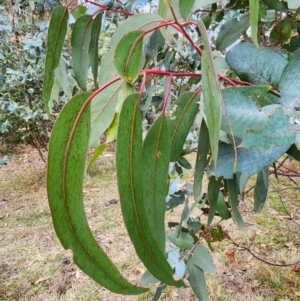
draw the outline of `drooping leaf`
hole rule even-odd
[[[58,67],[54,70],[55,77],[58,81],[63,91],[69,99],[73,96],[72,95],[71,89],[69,83],[68,74],[67,76],[66,68],[65,59],[61,56]]]
[[[212,156],[215,163],[217,166],[218,149],[220,128],[221,126],[221,112],[222,96],[218,78],[216,72],[209,42],[205,27],[201,19],[198,23],[202,38],[205,46],[205,50],[203,51],[201,64],[202,76],[203,98],[204,105],[203,110],[205,114],[206,118],[207,126],[209,133],[210,147],[212,152]]]
[[[272,45],[282,44],[289,40],[291,33],[292,25],[291,20],[287,19],[283,19],[285,20],[282,20],[278,23],[276,25],[272,30],[270,34],[270,41]]]
[[[234,179],[231,179],[227,180],[227,185],[229,193],[229,202],[232,209],[232,214],[235,221],[242,230],[245,230],[245,227],[243,219],[238,210],[238,189],[235,177]]]
[[[268,7],[278,11],[285,12],[287,10],[287,6],[285,2],[284,1],[274,0],[263,0],[263,1]]]
[[[93,20],[92,22],[91,31],[91,35],[89,47],[89,59],[94,79],[94,84],[97,89],[98,87],[97,80],[98,76],[99,60],[99,53],[98,55],[99,49],[99,38],[102,22],[102,14],[98,14]]]
[[[286,58],[282,55],[266,47],[261,46],[259,50],[252,43],[244,42],[246,43],[241,43],[232,48],[226,55],[226,61],[229,66],[234,70],[241,79],[252,83],[258,85],[267,85],[278,86],[282,73],[284,69],[288,62]]]
[[[217,203],[216,210],[221,218],[226,220],[230,218],[231,216],[231,215],[228,209],[226,202],[225,202],[223,194],[220,191],[219,193],[218,199]]]
[[[172,276],[173,272],[164,255],[160,249],[153,235],[148,219],[148,215],[145,208],[143,197],[143,172],[142,124],[141,115],[139,109],[139,94],[133,94],[128,96],[124,103],[120,114],[117,140],[116,155],[117,176],[121,207],[125,224],[130,238],[133,244],[137,254],[151,274],[156,278],[165,283],[179,287],[183,285],[183,281],[175,281]]]
[[[90,61],[89,60],[89,50],[91,38],[91,30],[93,22],[92,16],[88,15],[81,15],[76,21],[73,27],[71,39],[73,68],[76,80],[79,86],[83,90],[87,90],[87,74],[89,66]]]
[[[207,156],[209,148],[209,135],[206,123],[205,122],[203,118],[202,120],[200,130],[197,153],[195,169],[194,178],[194,189],[193,187],[195,203],[200,198],[202,191],[202,181],[204,173],[204,171],[207,165]]]
[[[188,20],[189,15],[191,14],[192,10],[195,0],[179,0],[179,4],[180,12],[184,20]]]
[[[43,88],[43,99],[45,107],[48,112],[50,111],[49,107],[50,97],[54,81],[54,71],[59,64],[61,53],[62,51],[67,30],[68,14],[68,9],[63,6],[57,6],[52,14],[48,31],[47,46],[47,51],[45,64],[45,68]]]
[[[142,166],[143,174],[143,181],[144,185],[143,189],[144,197],[144,205],[152,232],[162,252],[165,252],[165,226],[164,219],[166,208],[166,196],[168,189],[169,159],[170,161],[170,137],[168,125],[165,115],[160,115],[151,127],[143,143],[143,162]]]
[[[85,110],[75,128],[74,123],[83,104],[90,95],[90,93],[83,93],[76,96],[66,104],[57,121],[54,127],[50,141],[48,163],[48,175],[47,186],[49,203],[56,232],[64,248],[72,250],[75,263],[88,275],[97,282],[103,286],[114,292],[122,294],[137,294],[145,292],[146,289],[133,286],[124,279],[93,237],[86,218],[83,205],[82,185],[85,167],[85,163],[88,147],[90,120],[90,106]]]
[[[210,225],[215,215],[216,210],[217,208],[218,198],[220,190],[221,182],[222,178],[220,176],[217,180],[214,176],[211,176],[208,186],[208,190],[209,208],[208,225]]]
[[[213,175],[217,172],[218,175],[223,177],[226,179],[232,179],[235,172],[247,172],[249,176],[258,173],[262,169],[267,166],[273,163],[277,160],[289,149],[291,145],[276,147],[272,146],[266,151],[255,149],[245,149],[241,147],[237,147],[237,159],[236,170],[234,173],[234,168],[235,154],[233,146],[225,143],[221,143],[219,149],[219,161],[216,172],[214,165],[210,166],[210,174]]]
[[[179,248],[185,250],[186,248],[186,250],[190,249],[193,245],[194,240],[192,236],[187,233],[183,232],[180,232],[179,236],[177,230],[174,231],[171,231],[167,233],[167,236],[170,241]]]
[[[166,285],[162,283],[160,283],[160,284],[157,288],[153,297],[152,301],[157,301],[159,300],[161,295],[163,291],[166,287]]]
[[[123,87],[124,83],[123,81],[119,81],[110,85],[105,89],[94,97],[91,103],[91,123],[90,146],[98,146],[100,141],[100,137],[113,121],[118,101],[119,94]]]
[[[88,164],[87,168],[87,172],[89,172],[90,169],[93,164],[103,152],[105,150],[106,144],[107,143],[102,143],[102,145],[101,143],[94,152]]]
[[[269,167],[267,167],[263,169],[257,174],[257,177],[254,192],[254,208],[255,212],[257,212],[261,210],[267,200],[269,184],[269,174],[268,176]]]
[[[216,46],[219,51],[223,51],[224,50],[236,41],[241,37],[241,35],[245,34],[250,25],[250,18],[249,14],[245,14],[240,20],[237,18],[231,19],[231,18],[226,21],[222,26],[217,37],[216,44]]]
[[[300,71],[299,73],[300,65],[300,49],[293,54],[293,55],[283,72],[279,85],[279,89],[281,90],[281,96],[280,103],[283,104],[287,108],[292,109],[296,107],[300,107]]]
[[[261,129],[267,125],[268,121],[268,114],[261,112],[261,103],[270,102],[267,98],[268,86],[254,86],[252,87],[235,87],[224,89],[223,88],[222,93],[225,107],[222,111],[222,116],[221,129],[229,135],[231,135],[231,129],[236,138],[243,138],[247,129]],[[228,123],[228,118],[230,121],[230,126]]]
[[[168,120],[169,127],[170,131],[171,141],[171,153],[170,160],[173,162],[179,159],[187,136],[193,123],[198,110],[197,98],[197,94],[192,92],[186,92],[178,97],[178,99],[174,103],[169,113]]]
[[[213,262],[213,259],[209,251],[204,245],[198,244],[195,249],[193,253],[192,258],[188,261],[191,261],[197,266],[203,270],[210,273],[215,273],[216,271],[216,267]]]
[[[259,13],[260,7],[259,0],[249,0],[250,6],[250,18],[251,32],[252,40],[254,44],[257,48],[259,47],[258,42],[258,29]]]
[[[251,130],[253,129],[248,129],[245,134],[244,138],[240,146],[247,149],[254,148],[262,150],[267,150],[271,147],[278,147],[287,145],[291,145],[295,140],[296,136],[296,132],[290,122],[289,123],[290,117],[283,109],[282,106],[275,105],[272,105],[262,108],[263,112],[270,108],[268,121],[267,125],[261,129]],[[271,107],[275,107],[275,110],[271,108]]]
[[[188,279],[189,282],[193,290],[199,301],[209,301],[205,278],[203,270],[196,265],[193,261],[189,260],[187,263],[187,269],[189,274]]]
[[[117,46],[115,50],[113,62],[117,72],[120,76],[124,78],[127,82],[132,83],[136,80],[139,74],[140,69],[143,58],[143,31],[135,30],[137,31],[132,31],[124,36],[120,41]]]

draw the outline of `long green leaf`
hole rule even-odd
[[[118,185],[121,205],[124,221],[129,235],[137,254],[151,274],[159,280],[167,284],[179,287],[184,285],[182,281],[175,281],[172,276],[173,272],[164,255],[160,249],[152,233],[148,219],[148,215],[145,209],[143,197],[143,177],[142,168],[143,164],[142,133],[142,125],[141,114],[139,108],[139,94],[133,94],[128,96],[123,105],[119,118],[119,123],[117,139],[116,160]]]
[[[234,179],[231,179],[227,180],[227,184],[229,193],[229,199],[232,210],[232,213],[235,221],[242,230],[245,230],[245,226],[241,215],[240,214],[238,210],[238,189],[236,181],[236,180],[235,176]]]
[[[145,292],[146,289],[134,286],[126,281],[95,240],[90,229],[84,212],[82,186],[85,167],[85,163],[88,147],[90,124],[90,106],[85,110],[75,129],[74,123],[83,104],[90,95],[90,93],[81,93],[76,96],[67,103],[60,115],[54,127],[50,141],[48,163],[48,173],[47,186],[49,203],[56,232],[64,248],[73,250],[74,262],[88,275],[101,285],[114,292],[121,294],[139,294]]]
[[[144,196],[144,204],[151,229],[156,241],[162,252],[165,252],[165,226],[164,219],[166,208],[166,197],[168,189],[168,179],[170,155],[170,137],[168,125],[165,115],[161,115],[153,124],[150,129],[143,144],[143,180],[144,184],[143,188]]]
[[[198,104],[196,103],[198,99],[196,93],[192,92],[186,92],[178,97],[178,99],[174,102],[173,106],[170,111],[168,118],[169,127],[170,131],[171,139],[171,154],[170,161],[177,161],[180,157],[186,138],[189,132],[198,111]]]
[[[120,41],[117,46],[115,50],[114,57],[114,65],[119,75],[124,78],[127,82],[132,83],[136,80],[139,74],[140,69],[143,56],[143,39],[142,37],[143,31],[137,31],[133,31],[125,35]]]
[[[185,20],[188,20],[189,15],[191,14],[192,10],[195,0],[179,0],[179,4],[180,12],[182,16]]]
[[[254,208],[255,212],[257,212],[261,210],[267,200],[269,184],[269,176],[268,172],[270,167],[266,167],[257,174],[257,177],[254,192]]]
[[[48,31],[47,46],[47,51],[45,64],[45,68],[43,90],[43,99],[45,107],[48,112],[50,111],[49,104],[51,100],[51,93],[54,82],[54,71],[59,64],[61,53],[62,51],[67,30],[68,15],[68,11],[66,7],[62,6],[57,6],[52,14],[50,23]]]
[[[209,135],[207,126],[204,120],[205,119],[203,119],[201,124],[199,137],[197,154],[196,161],[194,177],[194,186],[193,190],[194,194],[194,198],[196,202],[201,195],[202,189],[202,181],[204,173],[204,170],[207,165],[207,156],[209,148]]]
[[[215,68],[211,50],[208,38],[205,27],[201,19],[198,24],[205,47],[205,49],[203,52],[201,65],[202,73],[202,82],[204,102],[204,111],[206,118],[207,125],[209,133],[210,145],[215,166],[217,166],[218,150],[219,139],[221,123],[221,112],[222,96],[217,74]]]
[[[208,225],[210,225],[213,220],[217,208],[218,198],[220,190],[221,182],[222,178],[220,176],[217,180],[214,176],[211,176],[208,187],[208,191],[209,207]]]
[[[81,15],[76,21],[73,28],[71,40],[72,52],[73,70],[74,68],[75,77],[79,86],[83,90],[87,90],[87,74],[89,66],[90,61],[89,60],[89,50],[91,38],[91,30],[93,22],[92,16],[88,15]]]
[[[254,44],[257,48],[259,48],[258,39],[258,29],[259,13],[260,3],[259,5],[259,0],[250,0],[250,20],[251,30],[252,40]]]
[[[89,59],[94,79],[94,84],[96,88],[98,87],[97,82],[99,63],[99,53],[98,55],[99,49],[99,38],[102,22],[102,16],[103,15],[99,14],[93,19],[92,23],[91,32],[91,36],[89,48]]]

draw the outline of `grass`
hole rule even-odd
[[[47,201],[46,185],[46,169],[44,163],[40,161],[36,152],[30,149],[26,149],[17,156],[13,157],[7,166],[0,167],[0,300],[11,301],[19,300],[46,301],[102,300],[133,301],[151,300],[155,290],[155,286],[146,294],[139,296],[120,296],[112,293],[98,285],[81,272],[72,262],[72,252],[63,249],[54,231]],[[211,301],[247,300],[251,301],[300,300],[300,266],[281,268],[264,264],[251,256],[247,251],[237,247],[228,241],[213,243],[214,250],[213,257],[218,269],[217,273],[206,277]],[[279,182],[274,181],[269,196],[269,201],[261,212],[254,214],[251,196],[239,205],[248,230],[242,233],[232,221],[222,222],[222,227],[227,230],[234,241],[241,245],[248,246],[251,242],[251,250],[262,259],[275,263],[288,263],[299,260],[300,249],[299,228],[288,216],[294,216],[295,221],[299,222],[299,200],[295,189],[282,190],[290,187],[290,182],[285,179]],[[91,170],[91,178],[84,182],[85,210],[92,231],[96,239],[125,277],[131,282],[137,284],[145,269],[138,259],[127,235],[121,214],[119,203],[109,203],[114,199],[118,199],[114,161],[114,154],[106,153]],[[161,300],[178,300],[178,290],[168,287],[162,294]],[[183,293],[183,300],[196,300],[190,288],[184,288]],[[234,251],[238,262],[238,269],[234,268],[232,260],[225,254],[230,251]],[[167,219],[177,220],[181,213],[182,207],[172,213],[168,212]],[[185,177],[189,181],[189,172]],[[276,191],[280,190],[280,198]]]

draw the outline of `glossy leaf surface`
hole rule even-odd
[[[121,294],[139,294],[145,292],[146,289],[133,286],[124,279],[102,249],[94,238],[89,227],[84,210],[83,204],[82,185],[85,168],[85,163],[88,147],[90,120],[90,107],[86,109],[75,127],[74,123],[83,104],[90,95],[90,93],[81,93],[70,100],[61,113],[56,123],[52,133],[49,150],[48,165],[48,173],[47,186],[49,203],[56,232],[64,248],[72,250],[75,263],[88,275],[98,283],[112,291]]]

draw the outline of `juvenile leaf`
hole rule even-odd
[[[208,249],[203,245],[198,244],[195,249],[193,253],[192,258],[188,261],[191,261],[197,266],[203,270],[210,273],[215,273],[216,271],[216,267],[213,262],[213,259]]]
[[[283,109],[281,105],[272,112],[270,112],[267,125],[264,128],[256,130],[248,129],[242,142],[239,146],[247,149],[254,148],[263,150],[267,150],[273,146],[277,147],[278,146],[290,145],[294,142],[296,137],[296,133],[289,121],[290,118]],[[277,106],[279,105],[271,105],[266,107],[262,108],[262,111],[266,110],[270,107]]]
[[[296,107],[300,107],[300,71],[299,73],[300,65],[300,49],[293,54],[293,55],[286,67],[283,71],[281,79],[280,78],[279,88],[281,91],[281,96],[280,103],[282,104],[287,108],[292,109]]]
[[[256,85],[267,85],[278,86],[282,73],[284,69],[288,62],[286,58],[280,54],[266,47],[261,46],[259,50],[251,43],[245,42],[237,45],[227,52],[226,57],[226,62],[241,79],[252,83]]]
[[[165,115],[160,115],[151,127],[143,143],[143,162],[142,166],[143,174],[143,179],[144,187],[143,185],[144,204],[146,212],[152,232],[161,251],[165,253],[165,227],[164,220],[166,208],[166,197],[168,189],[169,159],[170,161],[170,136],[167,121]]]
[[[139,74],[140,69],[143,55],[143,36],[142,38],[143,31],[136,30],[129,33],[124,36],[120,41],[117,46],[115,50],[113,62],[117,72],[120,76],[124,78],[127,82],[132,83],[136,80]]]
[[[217,74],[216,72],[212,55],[205,27],[202,21],[200,19],[199,26],[200,30],[203,41],[205,46],[205,50],[203,52],[201,65],[202,73],[202,80],[204,108],[203,108],[206,118],[207,126],[209,133],[210,147],[212,152],[212,156],[216,166],[217,164],[218,152],[219,136],[221,124],[221,110],[222,96]]]
[[[125,224],[129,235],[137,254],[151,274],[159,280],[167,284],[179,287],[184,285],[182,281],[175,281],[172,276],[173,272],[164,255],[160,249],[153,235],[149,222],[143,199],[143,170],[142,125],[141,115],[139,109],[139,94],[133,94],[128,96],[124,103],[120,114],[117,141],[116,155],[117,177],[120,196],[121,207]]]
[[[54,71],[59,64],[61,53],[62,51],[67,30],[68,14],[68,9],[63,6],[57,6],[52,14],[48,31],[47,46],[47,51],[45,64],[45,68],[43,88],[43,99],[46,110],[48,112],[50,111],[49,106],[49,102],[52,101],[50,97],[52,89],[54,82]]]
[[[292,24],[290,20],[289,19],[285,19],[276,24],[276,25],[272,30],[270,34],[270,41],[273,45],[282,44],[289,40],[289,39],[291,35]]]
[[[258,173],[262,169],[273,163],[277,160],[289,149],[291,145],[276,147],[271,146],[268,150],[264,151],[253,148],[254,149],[245,149],[241,147],[237,147],[237,158],[236,171],[234,171],[235,152],[233,146],[225,143],[221,143],[219,149],[219,163],[217,167],[217,171],[213,165],[210,168],[210,174],[213,175],[217,172],[218,176],[222,176],[226,179],[232,179],[235,172],[246,172],[249,176]]]
[[[91,30],[93,21],[92,16],[88,15],[81,15],[76,21],[73,28],[72,33],[71,40],[72,52],[73,70],[74,68],[75,77],[79,86],[83,90],[87,90],[87,74],[89,66],[89,49],[91,37]]]
[[[233,132],[235,137],[239,138],[243,138],[247,129],[257,130],[261,129],[267,125],[268,121],[268,115],[261,111],[262,104],[268,101],[267,97],[267,93],[270,87],[267,86],[254,87],[235,87],[224,89],[222,91],[224,102],[226,109],[222,110],[222,116],[221,129],[229,135],[231,135],[231,129]],[[228,123],[228,118],[230,121],[230,126]]]
[[[179,5],[181,16],[182,16],[184,20],[188,20],[190,13],[191,15],[192,10],[195,0],[179,0]]]
[[[187,233],[181,231],[178,237],[178,231],[176,230],[167,233],[167,236],[170,241],[179,248],[185,250],[186,248],[186,250],[190,249],[193,245],[194,240],[192,236]]]
[[[194,189],[193,187],[195,203],[196,201],[197,203],[198,198],[200,198],[202,191],[202,181],[204,173],[204,171],[207,165],[207,156],[209,148],[209,135],[206,123],[205,122],[203,118],[202,120],[200,130],[198,145],[197,155],[195,168],[194,179]]]
[[[220,29],[216,42],[216,46],[219,51],[223,51],[224,50],[231,45],[241,37],[241,35],[245,34],[250,25],[250,18],[249,14],[245,14],[239,21],[238,18],[230,19],[229,19],[224,23]]]
[[[217,208],[218,198],[220,190],[221,183],[221,179],[220,176],[217,180],[214,176],[211,176],[208,186],[208,190],[209,208],[208,225],[210,225],[215,215],[216,210]]]
[[[91,36],[89,48],[89,59],[94,79],[94,84],[97,89],[98,87],[97,80],[98,76],[99,58],[98,52],[99,50],[99,37],[102,24],[102,16],[103,15],[99,14],[93,19],[91,29]]]
[[[71,88],[70,88],[68,76],[66,71],[66,67],[65,60],[61,55],[58,67],[54,70],[55,77],[58,81],[60,85],[60,86],[68,98],[70,99],[72,96]]]
[[[268,176],[269,167],[267,167],[263,169],[257,174],[257,177],[254,192],[254,208],[255,212],[256,212],[260,211],[263,207],[267,199],[269,184],[269,174]]]
[[[257,48],[259,48],[258,41],[258,27],[259,15],[259,11],[260,7],[259,0],[250,0],[250,20],[251,30],[252,40],[254,44]]]
[[[232,214],[235,221],[242,230],[245,230],[245,226],[241,215],[240,214],[238,210],[238,189],[235,177],[234,179],[231,179],[227,180],[227,185],[229,193],[229,202],[232,209]]]
[[[169,113],[168,120],[169,127],[171,139],[171,153],[170,160],[173,162],[179,159],[187,136],[193,123],[195,118],[198,111],[197,94],[193,92],[186,92],[178,97],[178,99],[174,103]]]
[[[187,263],[187,267],[189,275],[188,280],[193,290],[199,301],[209,301],[205,278],[203,270],[196,265],[193,261],[189,260]]]
[[[76,96],[66,104],[57,121],[54,127],[50,141],[48,163],[48,177],[47,182],[48,198],[54,225],[56,232],[64,248],[72,250],[75,263],[88,275],[97,282],[111,291],[121,294],[140,294],[147,290],[132,285],[125,280],[95,240],[88,225],[83,205],[82,185],[85,167],[85,163],[88,147],[90,120],[90,107],[86,109],[75,128],[74,123],[83,104],[90,95],[90,93],[83,93]]]
[[[153,277],[151,273],[147,270],[146,271],[142,276],[140,281],[140,285],[143,286],[148,286],[148,285],[157,283],[159,281],[154,277]]]

